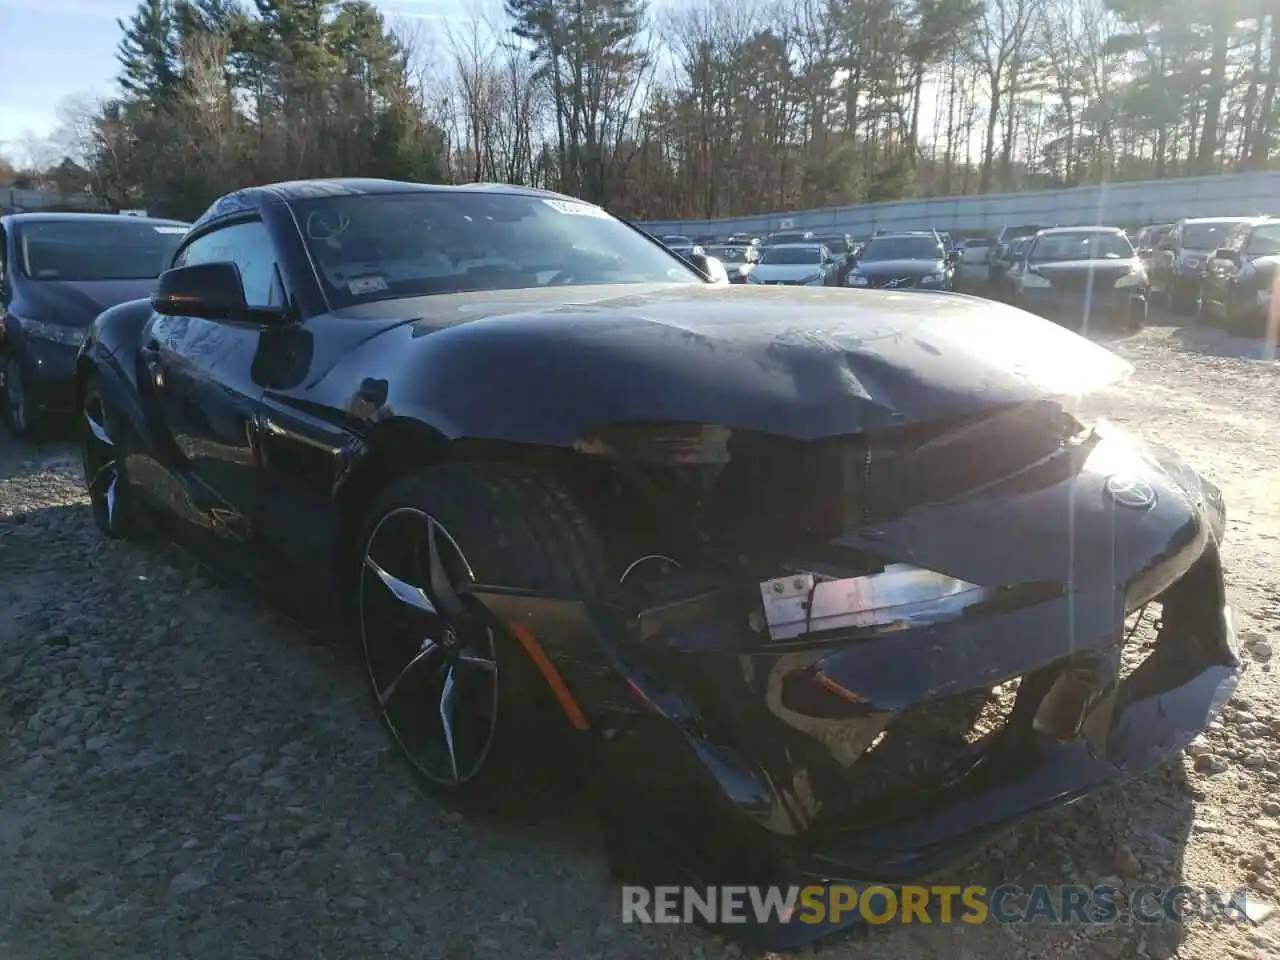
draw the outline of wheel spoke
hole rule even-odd
[[[454,742],[453,717],[455,697],[454,670],[450,667],[446,675],[440,701],[439,713],[453,778],[456,783],[458,779],[458,768]]]
[[[371,556],[366,555],[365,564],[379,579],[396,598],[402,602],[426,613],[436,614],[437,610],[435,606],[422,588],[408,583],[392,575],[373,560]]]
[[[413,668],[422,663],[439,649],[438,645],[430,639],[426,639],[417,653],[401,670],[384,691],[378,695],[379,707],[385,707],[405,677]]]
[[[91,415],[86,412],[85,416],[86,422],[92,435],[101,443],[107,446],[114,446],[114,442],[110,438],[103,426],[93,419]]]
[[[463,605],[449,580],[440,555],[437,533],[438,524],[428,516],[428,560],[430,589],[436,600],[447,613],[456,614],[463,611]]]
[[[118,479],[118,474],[112,473],[110,481],[104,496],[107,522],[108,527],[113,526],[116,500],[116,491]]]

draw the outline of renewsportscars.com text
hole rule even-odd
[[[671,886],[622,888],[622,919],[624,923],[804,923],[811,924],[872,923],[1051,923],[1055,924],[1180,923],[1192,918],[1243,919],[1247,892],[1239,889],[1225,896],[1214,888],[1138,886],[1127,893],[1116,886],[1040,885],[1029,887],[1007,884],[994,887],[947,885],[860,888],[847,885],[792,887],[726,886],[701,888]]]

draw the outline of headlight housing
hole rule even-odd
[[[945,279],[943,273],[933,273],[920,278],[923,285],[939,285],[943,283]]]
[[[850,273],[846,279],[847,285],[862,287],[869,286],[869,280],[866,276],[856,273]]]
[[[87,335],[87,328],[32,320],[19,317],[18,322],[26,335],[34,338],[41,339],[68,346],[79,347]]]
[[[841,629],[854,629],[876,632],[909,629],[956,618],[968,607],[992,596],[994,590],[943,574],[905,564],[890,564],[879,573],[837,580],[821,580],[806,572],[760,583],[763,610],[771,639],[776,642],[794,639],[809,633]]]

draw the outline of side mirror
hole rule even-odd
[[[173,268],[161,274],[151,300],[153,309],[162,315],[195,317],[218,321],[242,321],[266,323],[283,320],[285,313],[284,309],[268,308],[252,308],[247,304],[239,269],[233,262],[219,261]]]
[[[729,282],[728,274],[723,264],[719,259],[707,256],[703,253],[694,253],[688,258],[692,265],[711,282],[717,284]]]

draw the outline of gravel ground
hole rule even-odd
[[[103,542],[93,528],[69,446],[28,447],[0,440],[0,956],[14,960],[135,957],[250,958],[478,957],[695,958],[739,955],[739,950],[695,929],[625,927],[590,818],[570,801],[524,825],[463,820],[422,795],[388,749],[367,703],[358,666],[247,598],[206,581],[185,558],[166,548]],[[1099,401],[1111,415],[1150,437],[1172,444],[1225,489],[1230,519],[1226,550],[1230,592],[1250,662],[1226,715],[1181,758],[1162,770],[1026,825],[955,873],[955,882],[1212,884],[1226,891],[1245,885],[1269,902],[1280,883],[1280,693],[1269,663],[1280,596],[1274,577],[1280,539],[1280,368],[1254,344],[1204,332],[1157,326],[1113,345],[1139,369],[1135,379]],[[861,957],[1148,957],[1242,958],[1280,955],[1280,915],[1254,923],[1193,921],[1182,927],[891,926],[805,951],[828,960]]]

